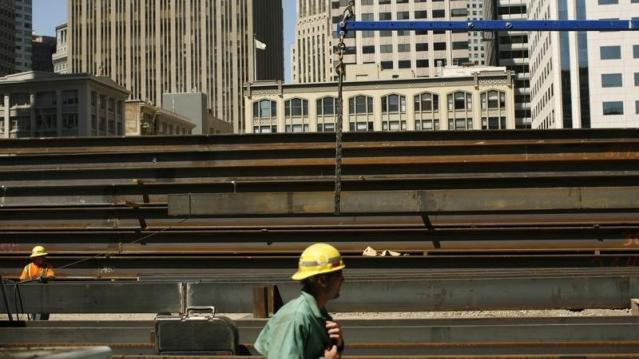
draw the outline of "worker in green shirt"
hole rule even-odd
[[[344,345],[341,326],[331,318],[325,308],[328,301],[339,297],[340,288],[344,280],[342,271],[345,267],[338,249],[328,244],[318,243],[310,246],[304,250],[300,257],[298,271],[292,276],[292,280],[301,281],[303,288],[300,296],[284,305],[267,323],[255,342],[255,349],[269,359],[287,359],[291,358],[308,359],[326,358],[327,359],[340,358]]]

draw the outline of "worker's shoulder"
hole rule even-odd
[[[278,312],[279,316],[285,317],[289,320],[302,319],[311,315],[312,315],[312,311],[307,302],[302,295],[285,304]]]

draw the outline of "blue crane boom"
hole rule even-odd
[[[454,21],[357,21],[347,20],[337,23],[337,32],[362,31],[387,31],[410,30],[440,30],[493,32],[498,31],[639,31],[639,20],[516,20],[512,21],[498,20]]]

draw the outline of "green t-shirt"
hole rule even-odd
[[[300,296],[284,305],[267,323],[255,342],[255,349],[265,356],[270,359],[286,359],[290,358],[309,359],[315,359],[323,357],[325,349],[329,348],[332,344],[325,326],[326,320],[333,320],[324,309],[319,309],[314,297],[303,291]]]

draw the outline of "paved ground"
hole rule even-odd
[[[385,312],[363,313],[336,313],[332,316],[336,319],[421,319],[494,318],[533,317],[576,317],[599,316],[631,316],[630,309],[622,310],[590,309],[581,311],[557,310],[529,310],[507,311],[467,311],[445,312]],[[52,314],[49,320],[154,320],[155,314]],[[229,313],[231,314],[218,313],[218,315],[226,316],[235,320],[252,318],[252,314],[248,313]],[[0,315],[0,320],[6,320],[9,318],[5,315]]]

